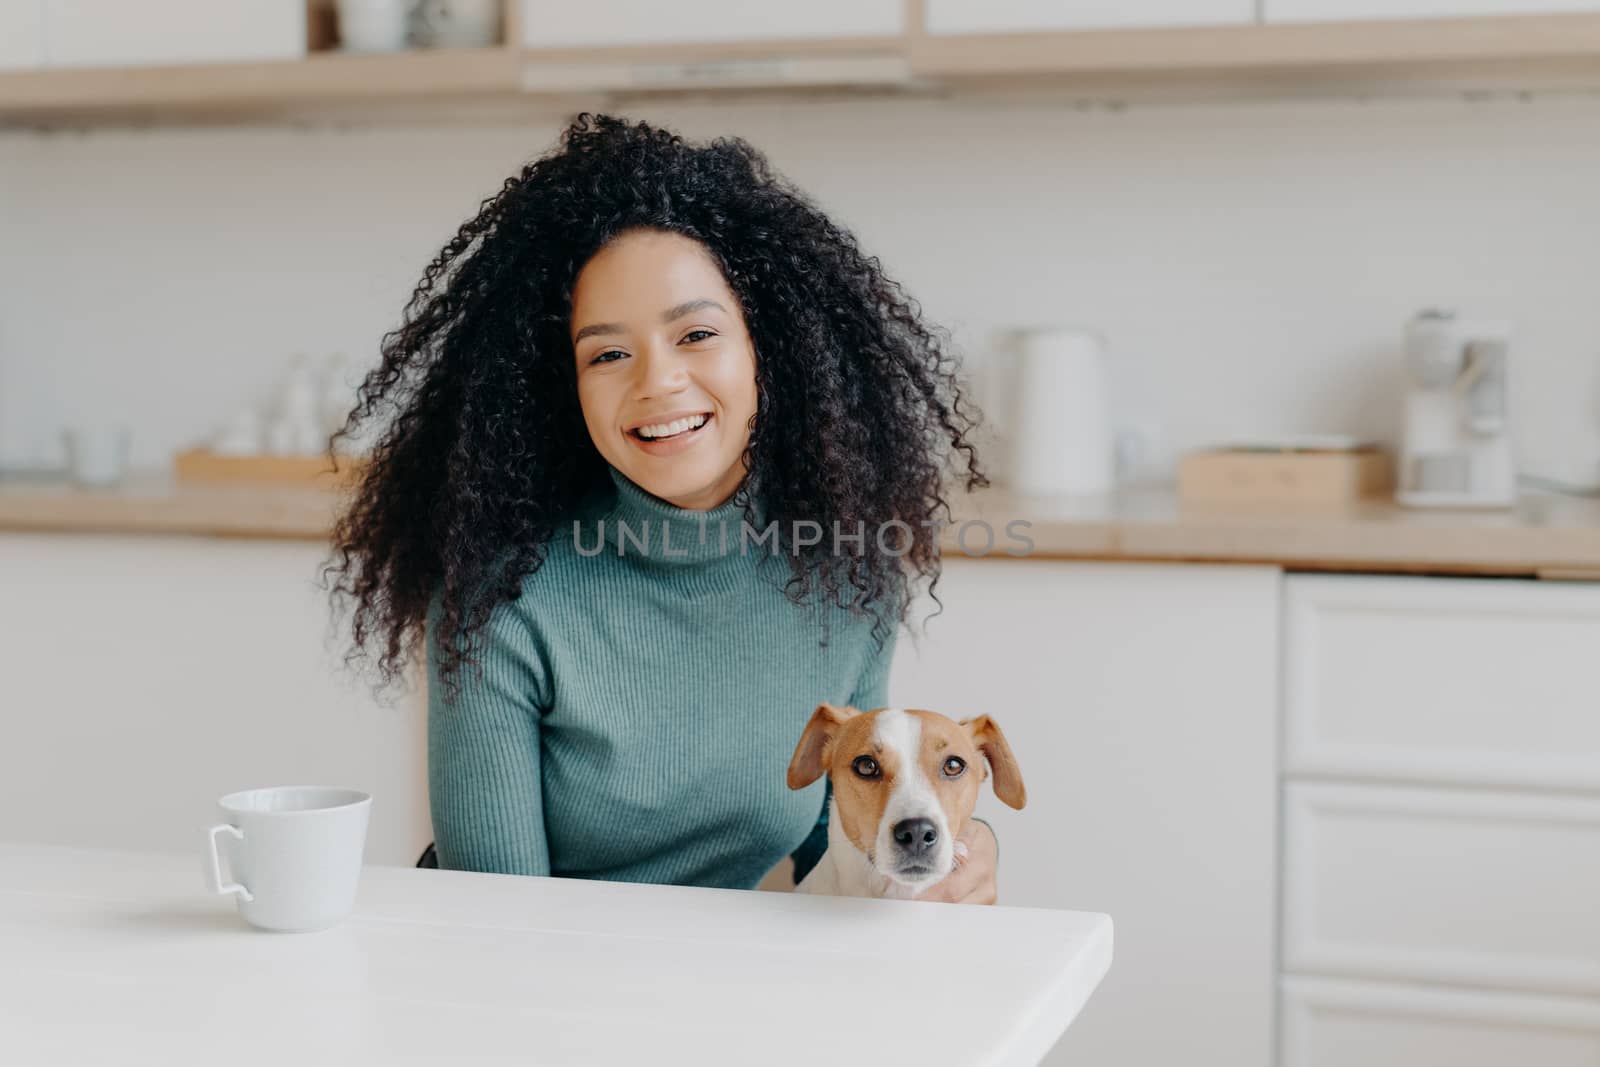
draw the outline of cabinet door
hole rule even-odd
[[[1600,646],[1600,583],[1564,583],[1495,579],[1290,575],[1286,580],[1286,767],[1289,773],[1503,787],[1600,791],[1600,676],[1594,668]]]
[[[894,36],[904,32],[904,5],[902,0],[808,0],[804,3],[751,3],[746,0],[686,0],[669,4],[653,0],[591,0],[581,5],[548,0],[521,0],[521,43],[528,48],[596,47],[767,40]]]
[[[1294,977],[1283,981],[1282,1067],[1502,1067],[1519,1064],[1541,1067],[1591,1067],[1600,1061],[1600,1004],[1585,998],[1556,998]]]
[[[44,0],[0,0],[0,70],[31,69],[44,64],[43,14]]]
[[[150,65],[292,59],[303,57],[307,51],[306,5],[296,0],[152,0],[45,0],[45,33],[49,66],[65,67]]]
[[[1000,844],[999,893],[1002,904],[1106,911],[1117,924],[1117,955],[1104,984],[1046,1063],[1152,1067],[1191,1063],[1262,1067],[1270,1062],[1274,976],[1276,785],[1276,680],[1279,574],[1271,568],[1099,564],[953,557],[936,592],[945,606],[916,643],[903,634],[891,677],[891,700],[960,717],[986,712],[1000,723],[1019,760],[1029,795],[1026,809],[1016,813],[985,792],[978,813],[994,823]]]
[[[375,795],[365,857],[371,863],[410,865],[430,838],[426,777],[425,716],[420,684],[394,707],[380,704],[366,687],[338,671],[335,653],[323,644],[329,632],[328,601],[313,583],[326,549],[316,544],[185,538],[0,534],[0,655],[5,687],[0,703],[0,840],[193,853],[198,887],[204,827],[217,822],[216,798],[242,788],[309,783],[356,787]]]
[[[1600,990],[1600,799],[1552,794],[1292,782],[1285,788],[1284,963],[1288,971],[1594,996]]]
[[[983,4],[966,0],[926,0],[926,31],[935,34],[1017,33],[1034,31],[1240,24],[1256,21],[1256,0],[987,0]]]
[[[1379,19],[1434,18],[1571,13],[1600,11],[1600,0],[1264,0],[1263,13],[1266,22],[1335,21]]]

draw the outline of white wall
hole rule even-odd
[[[863,102],[673,106],[634,112],[695,134],[745,134],[863,238],[979,362],[995,328],[1060,320],[1098,325],[1144,384],[1137,405],[1163,422],[1171,449],[1253,434],[1332,429],[1391,437],[1397,431],[1398,333],[1412,311],[1433,303],[1520,321],[1512,384],[1525,470],[1585,482],[1600,474],[1600,325],[1595,312],[1595,258],[1600,251],[1600,99],[1547,97],[1540,99],[1272,102],[1083,109],[1056,102]],[[64,420],[124,417],[135,426],[135,464],[151,466],[204,433],[223,413],[267,388],[288,353],[342,351],[370,359],[428,258],[508,173],[549,146],[555,125],[516,128],[226,129],[0,134],[0,464],[50,464]]]

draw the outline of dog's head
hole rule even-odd
[[[986,714],[958,722],[931,711],[887,708],[868,712],[823,703],[816,709],[798,744],[786,776],[790,789],[804,788],[826,773],[831,777],[839,827],[881,875],[914,889],[927,888],[950,874],[954,860],[954,844],[975,807],[981,784],[992,772],[995,794],[1012,808],[1023,808],[1027,796],[1017,762],[999,726]]]

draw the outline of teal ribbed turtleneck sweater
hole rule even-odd
[[[610,485],[553,537],[545,564],[524,582],[520,600],[499,605],[473,646],[484,672],[468,667],[459,673],[460,695],[448,702],[437,677],[436,598],[428,629],[430,803],[440,866],[451,869],[740,888],[750,888],[805,840],[822,815],[824,783],[793,792],[785,785],[785,771],[809,714],[823,701],[870,708],[884,705],[893,636],[881,652],[870,635],[871,622],[835,607],[792,604],[781,589],[789,564],[743,536],[742,513],[734,500],[705,513],[679,509],[649,494],[612,468]]]

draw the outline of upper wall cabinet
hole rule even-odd
[[[581,4],[560,0],[521,0],[521,44],[530,49],[720,43],[751,41],[889,37],[905,32],[903,0],[807,0],[803,3],[752,3],[747,0],[683,0],[669,4],[654,0],[589,0]]]
[[[1264,0],[1263,13],[1267,22],[1339,21],[1381,19],[1438,18],[1600,12],[1600,0]]]
[[[283,0],[145,0],[44,0],[44,33],[48,65],[58,67],[128,66],[234,62],[304,58],[307,50],[307,11],[305,3]]]
[[[1252,23],[1256,16],[1256,0],[988,0],[982,4],[966,0],[927,0],[925,11],[927,32],[934,34],[974,34],[1121,28],[1141,28]]]
[[[44,0],[0,0],[0,70],[30,69],[41,66],[44,62],[43,11]]]

